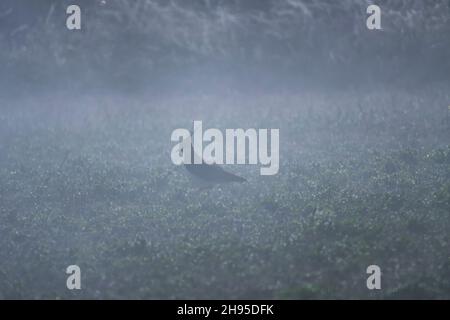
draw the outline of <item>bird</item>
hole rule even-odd
[[[214,187],[216,185],[227,183],[236,182],[241,183],[248,181],[244,178],[232,173],[225,170],[220,166],[214,163],[212,164],[208,164],[202,159],[202,163],[198,164],[194,164],[194,149],[192,143],[193,131],[191,131],[191,160],[189,164],[183,163],[185,168],[190,175],[191,179],[201,189],[205,189]]]

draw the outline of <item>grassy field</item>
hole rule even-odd
[[[177,95],[167,98],[104,96],[67,97],[43,96],[0,101],[0,298],[325,298],[450,298],[450,132],[448,87],[436,88],[411,92],[382,89],[366,91],[313,92],[254,95],[236,94]],[[201,192],[193,187],[184,168],[172,165],[170,134],[176,128],[189,128],[193,120],[202,120],[205,128],[280,128],[280,173],[274,176],[259,176],[259,166],[228,166],[229,170],[246,178],[248,183],[223,186]],[[65,268],[72,264],[80,265],[82,272],[82,290],[67,291]],[[382,268],[382,290],[369,291],[366,287],[366,268],[373,263]]]

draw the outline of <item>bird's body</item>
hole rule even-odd
[[[247,180],[225,170],[217,164],[207,164],[203,160],[201,164],[194,164],[194,149],[191,143],[191,160],[190,164],[184,164],[184,166],[189,173],[193,181],[201,188],[206,188],[214,186],[214,185],[232,182],[246,182]]]
[[[209,164],[204,163],[200,164],[185,164],[186,169],[193,177],[201,182],[212,185],[217,184],[231,182],[245,182],[245,179],[236,175],[226,171],[217,164]]]

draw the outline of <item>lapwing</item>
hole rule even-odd
[[[185,167],[194,183],[201,189],[205,189],[210,188],[216,185],[233,182],[240,182],[238,183],[246,182],[247,180],[239,176],[229,172],[225,170],[220,166],[216,164],[208,164],[202,159],[202,164],[194,164],[194,148],[192,144],[193,131],[191,131],[191,159],[190,164],[184,164],[184,168]]]

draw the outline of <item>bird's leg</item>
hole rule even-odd
[[[213,189],[215,185],[213,184],[202,184],[201,186],[197,186],[196,190],[200,192],[208,191],[209,190]]]

